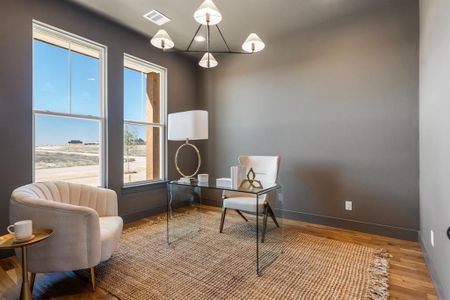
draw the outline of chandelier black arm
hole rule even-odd
[[[240,54],[245,55],[254,54],[252,53],[239,51],[235,51],[229,50],[231,51],[209,51],[209,53],[214,54]],[[199,50],[183,50],[171,49],[172,52],[189,53],[205,53],[205,51]]]
[[[233,51],[229,46],[223,34],[218,25],[215,25],[218,30],[219,33],[226,46],[227,50],[228,51],[208,51],[212,54],[241,54],[245,55],[252,54],[252,53],[240,51]],[[172,49],[170,49],[170,52],[191,53],[205,53],[205,51],[203,50],[190,50],[191,47],[195,38],[203,25],[201,24],[200,24],[194,34],[186,50]],[[208,35],[207,39],[209,40],[210,38]]]
[[[189,50],[196,36],[201,28],[202,24],[200,24],[197,29],[189,44],[189,45],[186,50],[187,51],[191,51]]]
[[[225,39],[223,34],[222,33],[222,32],[217,24],[215,25],[218,30],[219,33],[227,48],[229,52],[232,52],[228,44]]]

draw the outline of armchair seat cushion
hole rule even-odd
[[[106,217],[99,217],[100,228],[101,248],[101,261],[105,261],[110,258],[120,239],[122,231],[123,225],[123,221],[121,217],[115,216],[110,216]]]
[[[225,208],[236,209],[242,211],[253,213],[256,213],[256,201],[257,203],[256,197],[234,197],[230,198],[225,198],[223,201],[223,207]],[[258,211],[259,213],[263,213],[264,205],[264,200],[260,199],[259,200],[258,207]]]

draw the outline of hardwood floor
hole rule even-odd
[[[390,271],[390,299],[437,299],[419,243],[342,229],[289,220],[285,220],[284,224],[300,227],[306,233],[331,239],[359,244],[371,247],[378,247],[385,248],[392,255]],[[71,272],[50,274],[38,274],[32,295],[34,299],[102,299],[106,300],[117,299],[104,290],[98,287],[95,293],[91,292],[89,279]],[[0,260],[0,299],[18,299],[20,279],[20,266],[13,257]],[[217,208],[207,207],[208,210],[217,210]],[[125,226],[133,226],[132,223]]]
[[[90,288],[90,283],[88,278],[83,278],[73,272],[63,272],[65,273],[41,274],[37,274],[33,292],[33,299],[101,299],[106,300],[113,299],[117,299],[101,288],[97,288],[93,293]],[[0,260],[0,300],[19,299],[21,279],[20,266],[14,256],[13,257]]]
[[[370,247],[384,248],[393,256],[390,261],[390,276],[389,283],[390,299],[438,299],[435,292],[427,267],[425,263],[420,245],[416,242],[407,241],[376,235],[314,224],[288,220],[284,223],[301,227],[304,232],[318,236],[336,240],[364,245]]]

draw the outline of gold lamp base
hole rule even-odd
[[[195,145],[190,143],[188,138],[187,140],[186,138],[186,142],[180,146],[177,150],[175,154],[175,165],[176,169],[181,176],[182,176],[179,181],[185,183],[191,183],[191,182],[196,180],[195,177],[199,171],[200,170],[201,162],[201,156],[199,150]],[[192,147],[195,151],[197,155],[198,161],[197,167],[194,173],[187,175],[180,169],[178,160],[179,152],[186,147]]]
[[[178,181],[178,182],[185,183],[189,184],[196,181],[195,177],[181,177]]]

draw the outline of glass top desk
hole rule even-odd
[[[254,259],[257,275],[261,274],[262,270],[276,260],[283,250],[283,228],[282,219],[275,216],[281,216],[283,205],[282,187],[277,184],[262,184],[263,188],[255,188],[249,184],[236,188],[217,185],[215,179],[208,182],[201,182],[195,181],[191,182],[171,181],[167,182],[167,241],[169,245],[182,240],[189,240],[202,231],[207,230],[215,235],[224,234],[236,248],[246,247],[255,253]],[[225,225],[222,233],[219,232],[220,219],[218,214],[213,215],[205,213],[205,207],[202,208],[202,193],[213,193],[217,197],[224,191],[228,191],[229,197],[235,197],[237,192],[239,197],[255,198],[256,213],[245,214],[247,221],[239,217],[240,214],[229,213],[225,219]],[[268,203],[274,215],[269,214],[270,209],[265,209]],[[264,241],[262,240],[264,227],[266,227]]]

